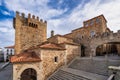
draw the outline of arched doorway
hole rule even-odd
[[[31,68],[27,68],[29,69],[24,70],[21,75],[21,79],[19,80],[37,80],[37,74],[35,70]]]
[[[110,54],[114,55],[118,54],[118,52],[117,45],[114,43],[108,43],[100,45],[96,48],[96,56],[103,56],[107,54],[108,55],[112,55]]]

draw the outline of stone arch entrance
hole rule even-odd
[[[116,45],[120,45],[120,44],[117,44],[113,42],[109,43],[105,43],[96,47],[96,56],[103,56],[107,54],[108,55],[114,54],[112,55],[118,54],[118,46]]]
[[[90,55],[95,56],[97,55],[96,52],[97,49],[95,49],[99,47],[98,46],[103,44],[106,43],[113,43],[117,44],[117,48],[116,46],[117,50],[115,49],[116,50],[112,52],[114,52],[117,51],[120,56],[120,31],[119,31],[116,33],[111,32],[106,34],[107,33],[104,33],[98,36],[95,36],[90,39],[90,44],[89,42],[90,48]]]
[[[37,74],[36,70],[35,70],[31,68],[27,68],[29,69],[25,69],[20,76],[21,76],[21,79],[19,80],[37,80]]]

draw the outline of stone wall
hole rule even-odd
[[[41,76],[41,69],[42,71],[41,67],[41,63],[39,62],[30,62],[26,63],[13,63],[14,67],[13,65],[13,80],[21,80],[21,75],[23,71],[29,68],[30,68],[34,69],[37,73],[37,80],[43,80],[41,78],[42,74]]]
[[[80,58],[81,52],[81,48],[79,44],[79,46],[67,44],[65,44],[66,52],[66,64],[67,64],[71,61],[77,56],[79,56]]]
[[[89,20],[83,22],[83,27],[73,30],[72,31],[71,33],[64,35],[67,37],[73,38],[74,39],[78,37],[81,38],[88,37],[92,37],[92,35],[99,34],[101,34],[105,32],[107,28],[107,23],[106,25],[107,22],[104,17],[105,16],[102,15],[98,16]]]
[[[29,14],[27,19],[24,15],[24,14],[23,12],[21,16],[17,11],[16,16],[14,19],[14,23],[13,23],[15,30],[15,53],[19,54],[21,51],[29,48],[33,46],[35,46],[42,43],[42,42],[46,41],[47,32],[46,30],[47,26],[47,22],[45,21],[44,23],[43,20],[39,20],[39,17],[35,18],[34,14],[31,19],[31,15]]]
[[[120,34],[119,31],[116,33],[112,33],[112,32],[105,34],[107,33],[103,33],[102,35],[91,38],[90,43],[89,42],[91,50],[94,50],[93,54],[91,51],[91,54],[96,55],[95,51],[98,46],[106,43],[118,43],[120,42],[120,36],[119,38]],[[117,44],[115,44],[115,45],[116,45]],[[119,52],[119,51],[118,50],[118,52]]]
[[[65,50],[52,50],[46,49],[42,49],[41,52],[41,57],[42,63],[41,61],[42,67],[41,66],[42,70],[42,74],[41,72],[42,76],[41,78],[43,79],[41,80],[46,80],[53,72],[54,74],[54,71],[58,69],[60,66],[64,65],[65,61]],[[54,58],[55,60],[55,57],[58,57],[58,62],[55,62]]]
[[[48,38],[48,41],[54,43],[59,44],[60,43],[69,42],[73,42],[73,40],[69,38],[64,37],[60,35],[56,35],[50,38]]]
[[[58,40],[58,45],[60,43],[69,42],[73,42],[73,40],[68,38],[58,36],[57,38]]]

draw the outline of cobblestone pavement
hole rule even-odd
[[[13,73],[12,72],[12,64],[9,64],[9,65],[0,71],[0,80],[12,80]],[[0,63],[0,67],[5,64],[6,63]]]

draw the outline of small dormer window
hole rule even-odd
[[[54,62],[58,62],[58,56],[55,56],[54,58]]]

